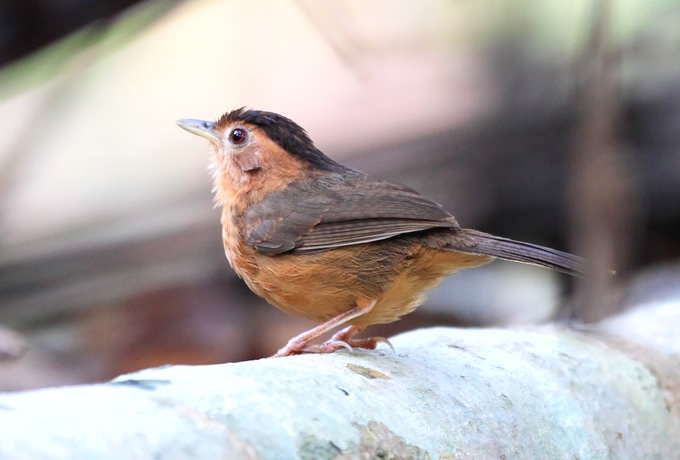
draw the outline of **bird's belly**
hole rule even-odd
[[[390,279],[395,278],[391,270],[372,265],[372,268],[357,266],[359,262],[354,250],[339,249],[315,254],[288,254],[273,256],[255,255],[257,270],[252,276],[243,276],[251,289],[256,293],[281,310],[319,322],[325,321],[355,307],[357,299],[374,299],[380,297]]]
[[[453,274],[462,269],[480,266],[493,260],[491,257],[420,247],[417,255],[411,264],[396,277],[387,289],[383,291],[374,309],[367,314],[357,318],[352,324],[363,326],[393,322],[416,309],[424,300],[426,292],[438,285],[443,278]]]
[[[358,300],[375,300],[376,304],[370,312],[349,323],[361,326],[392,322],[412,311],[421,303],[424,292],[437,285],[442,278],[463,268],[480,265],[489,261],[489,257],[425,248],[414,241],[400,239],[350,246],[312,254],[285,254],[273,256],[262,255],[247,247],[230,256],[235,269],[253,291],[281,310],[319,322],[328,320],[356,306]]]

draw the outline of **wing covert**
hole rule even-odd
[[[431,201],[406,186],[374,178],[352,171],[352,174],[329,173],[303,181],[291,183],[286,189],[271,194],[249,208],[242,217],[245,242],[263,254],[277,254],[292,251],[296,253],[314,252],[385,239],[401,234],[445,227],[460,228],[453,217],[437,203]]]

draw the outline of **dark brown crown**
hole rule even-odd
[[[292,120],[276,113],[256,110],[247,110],[243,106],[242,108],[226,113],[216,122],[218,128],[237,122],[249,123],[257,126],[273,141],[289,153],[322,169],[333,170],[343,167],[327,156],[316,147],[305,130]]]

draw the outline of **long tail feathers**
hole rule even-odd
[[[466,239],[473,243],[468,247],[456,247],[458,251],[490,256],[506,260],[542,266],[574,276],[579,276],[583,273],[584,263],[582,258],[568,253],[535,244],[508,239],[470,229],[463,229]]]

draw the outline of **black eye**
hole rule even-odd
[[[234,128],[229,135],[229,139],[232,144],[237,145],[243,144],[247,139],[247,133],[244,129],[238,128]]]

